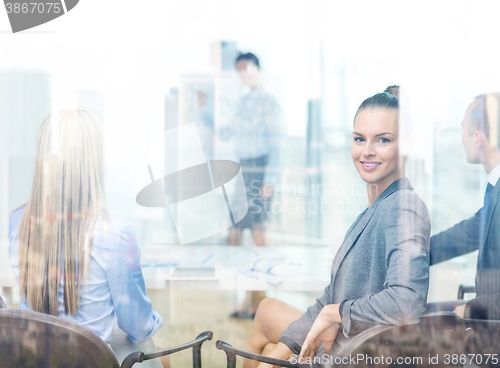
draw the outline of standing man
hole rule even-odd
[[[227,240],[230,245],[241,245],[242,230],[246,228],[251,230],[255,245],[260,246],[266,245],[265,229],[265,222],[268,209],[266,205],[274,192],[274,188],[277,183],[281,161],[281,154],[282,130],[280,124],[281,110],[275,98],[264,90],[260,77],[260,64],[257,56],[251,53],[238,55],[235,63],[241,82],[250,89],[249,93],[242,97],[238,104],[234,120],[230,130],[235,142],[235,152],[239,159],[246,189],[248,210],[247,215],[230,229]],[[265,296],[265,292],[260,291],[249,292],[245,301],[240,309],[231,315],[232,317],[250,319],[254,317],[258,305]]]
[[[488,183],[484,198],[484,206],[472,217],[459,223],[447,230],[431,237],[430,252],[430,265],[432,265],[479,249],[476,278],[476,297],[465,304],[458,305],[453,311],[463,318],[499,320],[500,316],[500,148],[500,92],[484,94],[477,96],[467,109],[462,123],[463,131],[462,142],[465,149],[468,163],[482,164],[488,175]]]

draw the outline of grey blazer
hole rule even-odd
[[[330,353],[334,354],[349,337],[377,324],[401,325],[416,323],[425,310],[429,281],[429,258],[430,224],[429,215],[425,205],[414,191],[406,177],[394,182],[379,196],[375,202],[360,215],[349,229],[341,246],[333,261],[331,272],[331,282],[325,289],[323,295],[306,311],[302,317],[290,324],[280,337],[280,341],[287,345],[292,351],[298,353],[306,337],[316,318],[324,306],[344,302],[341,313],[344,334],[340,333]],[[323,354],[321,349],[317,354]]]

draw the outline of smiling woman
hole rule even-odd
[[[405,157],[399,156],[399,103],[397,95],[399,89],[396,85],[387,88],[385,92],[377,94],[363,102],[357,111],[354,122],[353,143],[351,153],[355,166],[362,179],[368,184],[368,190],[369,204],[371,205],[388,186],[396,180],[405,177],[404,167]]]
[[[369,206],[361,213],[347,232],[343,243],[333,261],[331,272],[331,282],[320,299],[304,313],[276,299],[266,299],[259,305],[247,350],[277,358],[288,359],[294,353],[307,361],[326,352],[334,355],[341,347],[349,342],[349,338],[374,325],[402,325],[416,323],[425,311],[429,280],[429,264],[428,260],[430,229],[429,215],[426,206],[413,191],[404,171],[406,155],[402,154],[401,143],[407,144],[410,135],[400,133],[398,87],[392,86],[385,91],[363,101],[354,117],[352,158],[361,177],[367,184]],[[246,361],[244,367],[254,367],[256,362]]]

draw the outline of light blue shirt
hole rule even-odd
[[[134,342],[139,342],[153,335],[163,324],[163,317],[152,309],[152,303],[147,295],[144,281],[140,265],[140,251],[132,228],[127,224],[111,216],[108,221],[103,223],[100,218],[96,224],[91,256],[88,285],[83,287],[83,294],[77,314],[72,316],[65,315],[63,296],[63,279],[59,286],[58,309],[59,317],[75,322],[91,330],[108,343],[111,339],[115,317],[120,328],[127,333]],[[13,212],[10,217],[9,228],[9,255],[11,267],[19,284],[18,229],[24,206]],[[19,309],[31,310],[26,301],[21,298]]]
[[[282,164],[282,147],[284,135],[281,123],[281,110],[275,98],[266,92],[261,87],[245,95],[239,102],[231,131],[235,139],[236,155],[241,159],[251,159],[268,155],[268,163],[266,166],[263,182],[267,184],[275,185],[279,178],[279,171]]]

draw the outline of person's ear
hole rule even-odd
[[[475,135],[476,143],[476,147],[480,150],[485,147],[488,146],[488,140],[484,132],[478,130],[473,134]]]
[[[477,149],[480,150],[481,148],[481,144],[479,135],[479,131],[475,131],[473,135],[474,143]]]

